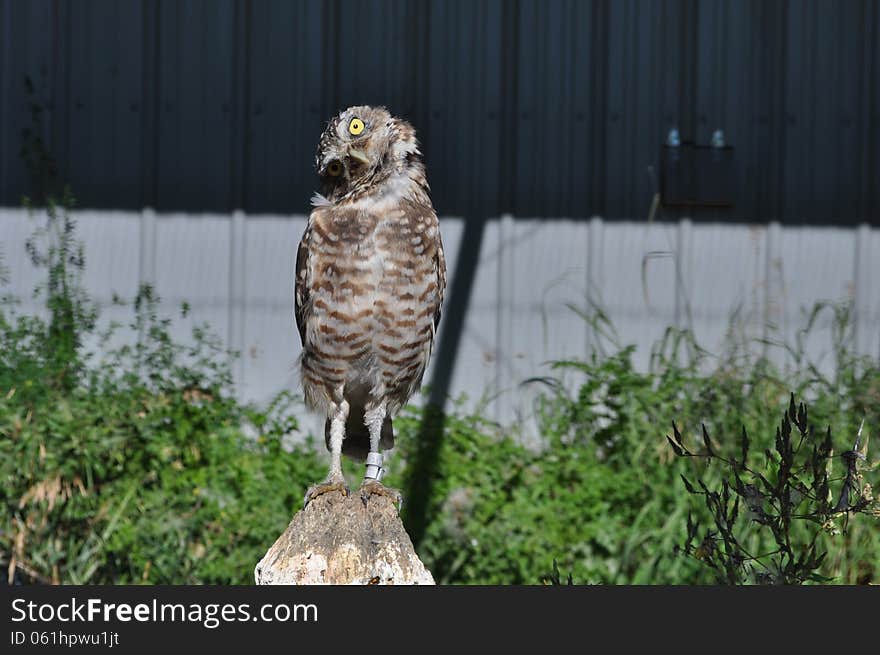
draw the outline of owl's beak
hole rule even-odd
[[[368,165],[372,162],[370,160],[364,152],[358,149],[350,148],[348,151],[349,157],[366,165]]]

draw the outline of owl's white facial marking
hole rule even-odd
[[[317,207],[332,205],[331,201],[321,194],[317,192],[315,192],[310,200],[312,206]]]

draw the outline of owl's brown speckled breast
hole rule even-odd
[[[387,396],[392,405],[402,405],[420,384],[430,353],[441,295],[437,270],[439,251],[439,228],[436,216],[429,205],[404,199],[392,207],[376,205],[383,212],[371,211],[362,201],[351,207],[329,206],[313,211],[309,229],[309,265],[311,316],[304,335],[303,375],[308,395],[333,397],[335,390],[358,387],[374,397]]]

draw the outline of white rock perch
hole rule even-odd
[[[357,489],[346,497],[340,492],[327,493],[316,498],[303,510],[296,514],[284,532],[269,549],[255,568],[255,580],[258,585],[283,584],[408,584],[435,585],[432,575],[417,556],[391,499],[380,495],[371,495],[365,503]]]

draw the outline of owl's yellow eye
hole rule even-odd
[[[328,174],[334,177],[339,176],[342,172],[342,165],[337,161],[333,161],[328,165],[327,170]]]
[[[358,118],[353,118],[349,125],[349,132],[353,135],[358,135],[362,133],[365,127],[363,121]]]

